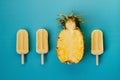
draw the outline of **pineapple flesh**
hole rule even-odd
[[[57,42],[57,46],[56,49],[59,60],[63,63],[71,64],[75,64],[79,62],[82,58],[84,53],[84,41],[82,33],[79,28],[78,25],[79,27],[79,23],[83,22],[82,21],[81,19],[76,16],[75,16],[72,14],[71,14],[68,16],[62,14],[59,16],[63,16],[63,18],[59,18],[58,20],[64,27],[65,28],[61,31],[60,31]]]

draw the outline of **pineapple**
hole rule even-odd
[[[82,59],[84,52],[84,41],[82,33],[79,28],[78,25],[79,27],[79,23],[82,23],[82,20],[76,16],[75,16],[72,14],[71,14],[68,16],[67,16],[63,14],[58,15],[64,17],[62,18],[58,18],[58,21],[61,22],[59,23],[63,25],[64,29],[61,31],[60,32],[58,37],[56,49],[57,53],[57,55],[59,59],[62,63],[72,64],[76,64]]]

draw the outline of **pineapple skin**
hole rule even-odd
[[[84,41],[82,33],[78,27],[74,28],[76,29],[70,29],[72,30],[66,29],[61,30],[58,37],[56,51],[57,51],[58,59],[63,63],[73,64],[77,64],[78,62],[82,60],[84,53]]]

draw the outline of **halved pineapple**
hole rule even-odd
[[[57,45],[56,49],[59,60],[63,63],[67,63],[69,64],[73,63],[77,63],[82,59],[84,52],[84,41],[82,33],[78,27],[80,22],[81,24],[82,20],[72,14],[70,16],[66,16],[61,14],[62,17],[63,15],[63,18],[60,18],[58,19],[60,23],[64,26],[64,28],[60,33],[58,37]]]

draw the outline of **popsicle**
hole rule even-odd
[[[24,64],[24,55],[28,53],[29,52],[28,39],[28,32],[25,30],[24,29],[20,29],[17,33],[17,42],[16,40],[17,44],[16,42],[17,46],[16,44],[16,50],[18,54],[21,54],[21,63]]]
[[[41,54],[41,64],[44,64],[44,53],[45,55],[48,51],[48,34],[47,30],[43,29],[39,29],[36,33],[36,52],[39,54]]]
[[[91,53],[94,55],[96,55],[96,64],[98,67],[99,63],[99,55],[101,55],[102,54],[104,49],[103,48],[103,32],[100,30],[94,30],[91,35]]]

